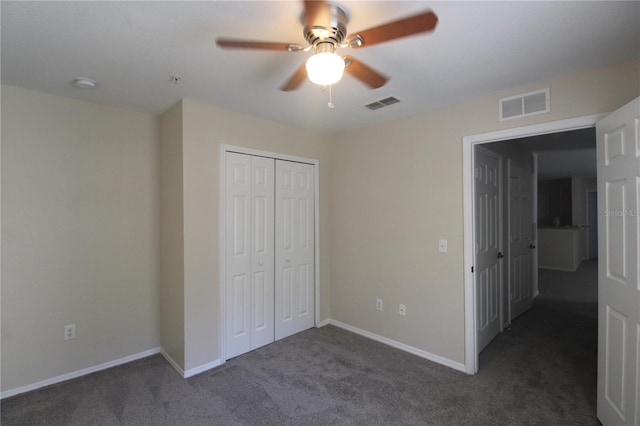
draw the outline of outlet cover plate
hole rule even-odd
[[[76,337],[76,326],[75,324],[71,324],[69,325],[65,325],[64,328],[64,340],[68,340],[75,339]]]

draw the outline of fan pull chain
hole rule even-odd
[[[329,100],[328,105],[327,103],[329,109],[334,109],[335,106],[332,101],[332,86],[330,85],[328,86],[329,90]]]

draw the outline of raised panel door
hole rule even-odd
[[[276,248],[275,267],[275,336],[277,340],[312,327],[315,323],[314,304],[315,270],[315,170],[313,165],[288,161],[276,160],[276,228],[275,244]]]
[[[532,174],[528,170],[515,166],[510,166],[509,175],[509,222],[508,226],[509,238],[509,283],[510,321],[530,309],[532,305],[532,289],[533,277],[532,260],[533,240],[532,236],[533,226],[532,194],[533,190]]]
[[[501,172],[501,161],[500,157],[480,148],[476,148],[474,170],[474,194],[475,222],[474,226],[475,236],[475,271],[476,303],[476,349],[478,353],[500,332],[500,304],[501,285],[500,262],[502,255],[500,251],[500,240]]]
[[[640,362],[640,263],[639,259],[640,249],[640,97],[636,99],[597,123],[596,128],[597,132],[598,212],[598,281],[599,291],[597,415],[603,425],[636,425],[640,422],[638,401],[640,384],[638,378]]]
[[[230,358],[250,350],[251,346],[251,262],[251,160],[249,156],[232,153],[227,153],[225,160],[225,211],[226,220],[225,237],[226,245],[225,264],[225,325],[226,357]]]
[[[274,341],[274,159],[227,152],[225,158],[225,305],[225,355],[227,359],[249,351]]]

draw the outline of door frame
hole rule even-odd
[[[512,225],[511,210],[512,196],[511,192],[512,188],[511,175],[512,167],[519,167],[518,163],[509,158],[506,160],[506,177],[507,187],[505,192],[506,206],[506,226],[507,242],[505,259],[507,260],[505,283],[506,281],[506,294],[507,298],[506,305],[506,321],[504,321],[504,326],[510,325],[511,321],[511,310],[512,276],[511,272],[512,267],[511,263],[512,253],[512,242],[511,237]],[[504,293],[500,295],[502,306],[505,307]]]
[[[532,189],[532,211],[534,222],[533,236],[532,234],[533,244],[537,247],[533,250],[532,257],[532,300],[533,300],[539,295],[538,280],[538,238],[537,225],[538,203],[538,153],[534,152],[532,154],[532,167],[533,173],[532,180],[533,178]]]
[[[585,203],[586,207],[585,212],[586,213],[585,218],[586,225],[588,226],[587,245],[586,243],[587,249],[587,256],[586,260],[592,259],[591,254],[592,249],[591,238],[591,227],[590,222],[592,218],[590,212],[590,207],[589,198],[590,194],[595,193],[597,198],[597,190],[587,189],[585,192]],[[597,245],[597,238],[596,240],[596,247]],[[597,234],[597,228],[596,230],[596,236]],[[596,223],[597,226],[597,220]]]
[[[594,127],[596,122],[608,114],[597,114],[586,116],[537,124],[466,136],[462,137],[463,153],[463,200],[464,280],[465,342],[465,372],[469,374],[477,374],[479,366],[476,339],[476,319],[474,283],[474,275],[472,271],[474,264],[474,225],[475,221],[474,196],[474,150],[477,145],[526,137]],[[537,289],[537,282],[533,285]],[[534,264],[534,269],[538,266]]]
[[[226,170],[226,153],[231,152],[248,155],[271,158],[281,160],[314,165],[315,180],[314,195],[315,200],[314,213],[314,259],[315,265],[314,288],[314,319],[315,327],[319,327],[320,317],[320,272],[319,203],[319,161],[315,159],[237,146],[221,144],[219,153],[220,185],[218,197],[219,203],[219,265],[220,273],[219,277],[220,289],[219,295],[220,311],[220,357],[221,363],[226,362],[226,337],[225,333],[226,317],[226,307],[224,302],[226,298],[226,285],[225,281],[226,267],[226,255],[225,251],[226,243],[225,229],[226,225],[225,204]]]

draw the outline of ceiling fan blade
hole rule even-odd
[[[347,41],[359,36],[362,40],[362,44],[354,43],[350,46],[356,48],[369,46],[388,41],[432,30],[437,26],[438,18],[431,10],[423,13],[395,21],[355,33],[347,37]]]
[[[305,81],[307,77],[306,64],[303,63],[287,82],[279,89],[282,91],[290,91],[298,89],[301,83]]]
[[[289,43],[269,42],[235,39],[219,38],[215,41],[217,45],[222,48],[230,48],[253,49],[269,50],[292,51],[299,51],[303,49],[303,46],[296,44]]]
[[[378,88],[384,86],[388,80],[388,78],[379,73],[375,70],[361,62],[351,56],[348,55],[344,57],[345,63],[345,71],[372,88]]]
[[[324,0],[304,0],[304,23],[307,24],[315,22],[317,14],[319,13],[326,4]]]

